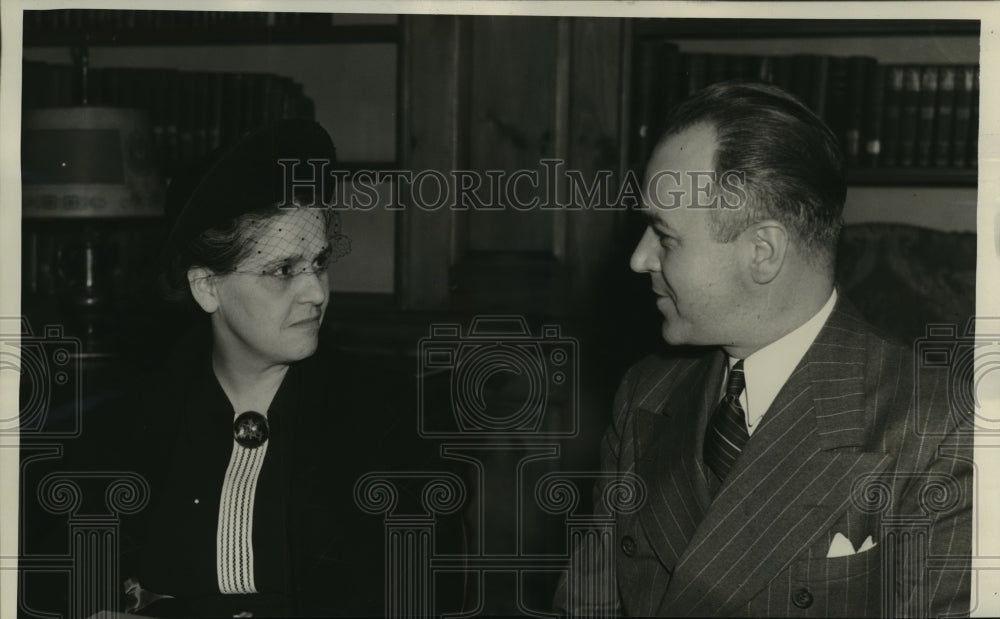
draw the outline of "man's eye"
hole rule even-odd
[[[653,227],[652,229],[657,238],[659,243],[661,247],[665,248],[669,248],[673,243],[673,237],[659,229]]]

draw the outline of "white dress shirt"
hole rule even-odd
[[[752,434],[801,359],[812,344],[832,312],[837,298],[837,291],[834,289],[825,305],[811,318],[796,329],[770,344],[756,351],[744,359],[744,372],[746,387],[739,398],[744,411],[748,432]],[[739,360],[734,358],[729,358],[729,369]],[[724,393],[726,380],[722,384]]]

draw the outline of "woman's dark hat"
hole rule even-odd
[[[314,202],[321,208],[320,201],[328,203],[334,190],[334,183],[329,174],[336,159],[336,150],[330,137],[320,125],[313,121],[295,119],[278,121],[247,134],[231,147],[216,154],[200,175],[177,176],[168,190],[167,203],[168,216],[177,213],[167,244],[168,253],[176,250],[208,229],[222,225],[247,212],[282,204],[291,204],[293,195],[305,200],[304,205]]]

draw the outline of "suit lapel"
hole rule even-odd
[[[654,390],[641,404],[636,413],[635,439],[636,449],[636,472],[647,484],[647,503],[637,514],[650,544],[665,567],[673,570],[710,503],[708,489],[701,466],[700,447],[712,394],[720,389],[724,356],[721,351],[696,362],[687,373],[672,384],[669,392],[658,393]]]
[[[849,503],[851,485],[860,473],[878,470],[889,462],[886,454],[861,452],[868,416],[865,408],[866,352],[864,327],[850,308],[839,302],[833,314],[774,401],[694,533],[677,566],[674,576],[661,604],[659,612],[674,615],[732,614],[741,608],[833,524]]]

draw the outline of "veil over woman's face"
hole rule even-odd
[[[218,307],[212,319],[214,342],[229,356],[243,356],[244,360],[275,364],[290,363],[311,356],[317,348],[319,332],[329,297],[329,284],[327,272],[331,251],[325,214],[315,209],[297,208],[269,218],[258,224],[252,235],[251,250],[232,272],[219,276],[217,291]]]

